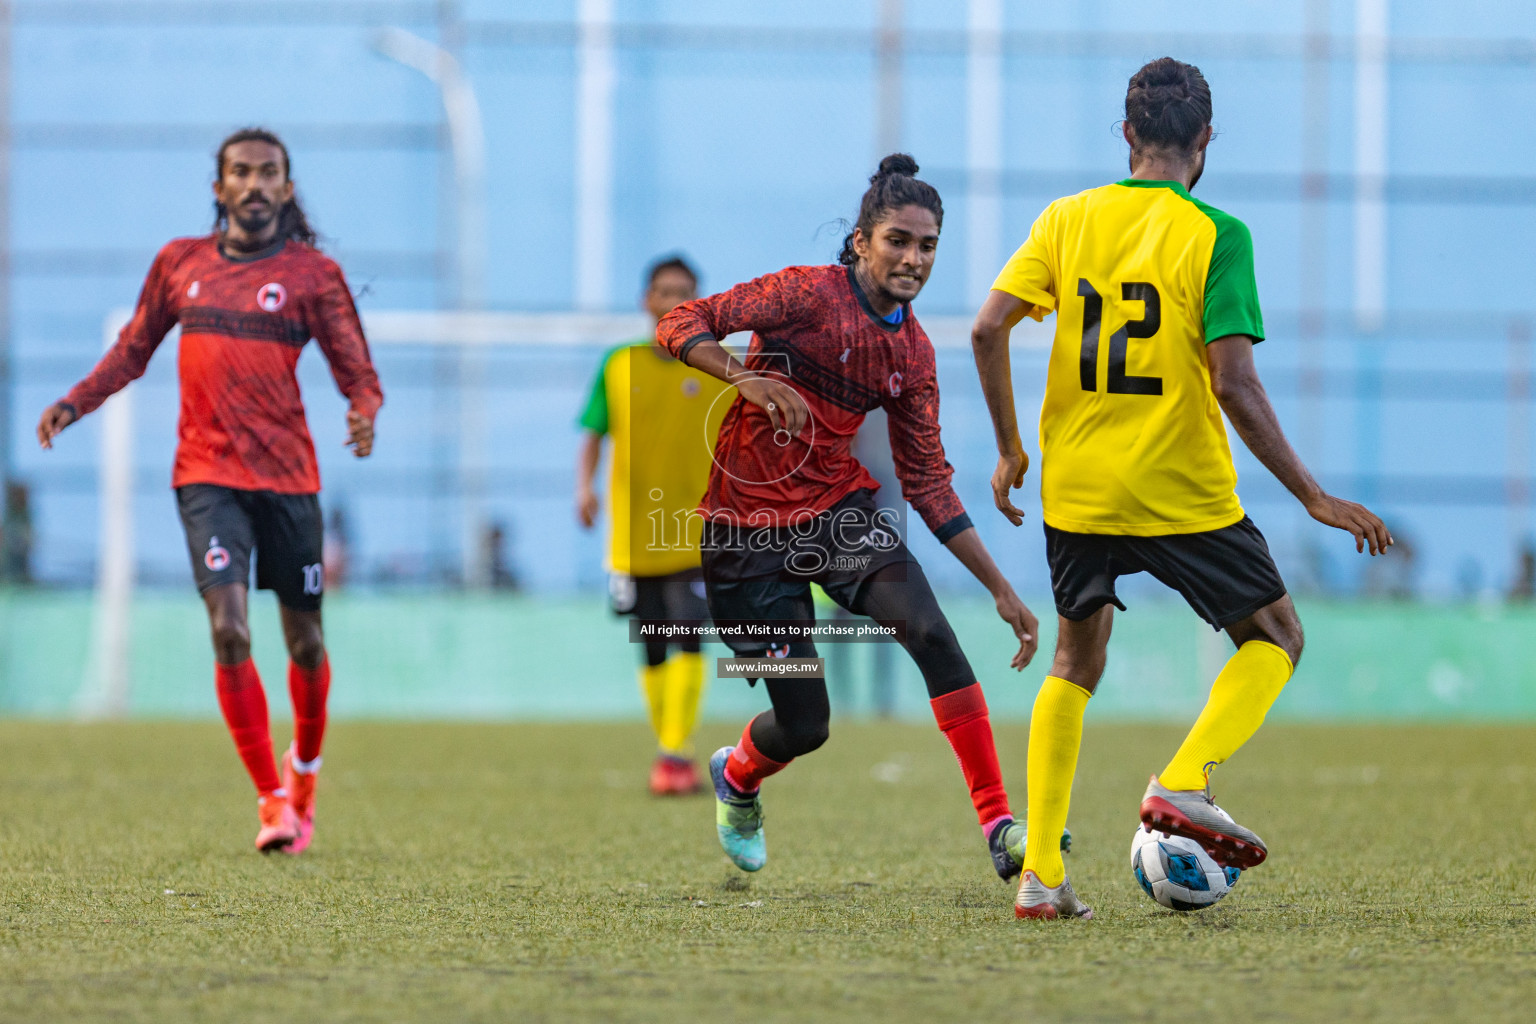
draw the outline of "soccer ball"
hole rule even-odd
[[[1131,861],[1134,876],[1144,891],[1159,904],[1170,909],[1184,912],[1203,909],[1216,903],[1228,893],[1240,877],[1241,869],[1218,865],[1198,843],[1188,838],[1149,830],[1144,826],[1138,826],[1132,840]]]

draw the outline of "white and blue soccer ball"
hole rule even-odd
[[[1231,891],[1241,874],[1240,868],[1219,866],[1198,843],[1188,838],[1151,830],[1139,825],[1132,840],[1131,864],[1134,876],[1144,891],[1159,904],[1172,910],[1184,912],[1203,909],[1216,903]]]

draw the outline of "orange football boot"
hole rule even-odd
[[[256,848],[263,854],[290,847],[296,840],[299,834],[298,819],[288,801],[280,792],[258,797],[258,810],[261,826],[255,841]]]
[[[692,760],[682,759],[674,766],[673,783],[673,793],[680,795],[691,795],[703,792],[703,784],[696,766]]]
[[[649,790],[653,795],[660,796],[669,794],[671,785],[671,774],[669,762],[663,755],[658,755],[653,762],[649,776]]]
[[[281,764],[282,780],[288,795],[288,801],[295,815],[297,832],[294,841],[284,850],[291,855],[301,854],[311,842],[314,829],[314,803],[318,772],[300,773],[293,769],[294,749],[291,745],[284,753]]]

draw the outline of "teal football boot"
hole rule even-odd
[[[1001,820],[993,828],[988,837],[988,844],[994,868],[1001,879],[1007,881],[1019,875],[1024,861],[1026,838],[1026,828],[1024,823],[1010,817]],[[1071,851],[1072,838],[1070,831],[1064,827],[1060,842],[1060,850],[1064,855]]]
[[[758,794],[745,795],[736,790],[726,779],[724,770],[727,761],[734,748],[728,746],[717,750],[709,760],[709,770],[717,800],[716,809],[717,835],[722,848],[731,861],[743,871],[754,872],[761,870],[766,862],[766,846],[763,828],[763,812]]]

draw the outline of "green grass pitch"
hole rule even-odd
[[[1139,892],[1128,870],[1128,845],[1145,776],[1160,767],[1182,731],[1164,726],[1089,725],[1074,799],[1072,879],[1099,914],[1093,922],[1015,922],[1010,889],[993,876],[952,756],[932,726],[835,723],[830,743],[766,787],[769,867],[750,880],[727,865],[715,844],[709,798],[654,800],[643,792],[649,740],[643,725],[496,725],[336,723],[326,753],[316,843],[302,859],[254,853],[254,801],[222,728],[208,723],[71,725],[0,721],[0,1021],[704,1020],[775,1021],[1528,1020],[1536,1010],[1536,728],[1270,725],[1218,778],[1218,799],[1266,836],[1273,855],[1216,908],[1190,916],[1164,911]],[[1023,804],[1025,728],[1007,724],[997,734],[1016,805]],[[729,741],[734,727],[706,725],[704,744]]]

